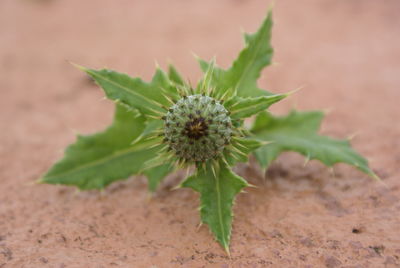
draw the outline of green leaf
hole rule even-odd
[[[94,79],[103,89],[109,99],[120,102],[131,108],[138,110],[147,117],[156,118],[161,117],[165,111],[163,110],[162,105],[169,107],[170,103],[163,93],[163,90],[167,92],[175,89],[170,85],[169,80],[162,70],[158,69],[157,70],[151,82],[147,83],[138,78],[131,78],[130,76],[107,69],[99,70],[90,69],[79,66],[80,69],[84,71]]]
[[[217,97],[220,96],[223,91],[219,88],[218,87],[213,91],[209,90],[213,88],[214,71],[215,72],[219,72],[216,68],[215,59],[212,59],[208,65],[207,69],[204,72],[204,76],[202,80],[198,83],[198,85],[197,89],[198,93],[203,93]],[[215,93],[213,94],[210,93]]]
[[[267,141],[267,135],[262,135],[262,133],[274,133],[274,131],[280,131],[286,133],[293,133],[294,137],[298,135],[297,132],[299,133],[314,134],[319,130],[321,122],[323,118],[323,113],[318,111],[304,112],[300,113],[293,110],[289,115],[281,119],[273,117],[272,115],[266,112],[262,112],[257,116],[255,121],[251,130],[255,134],[257,138]],[[271,142],[269,145],[256,151],[255,156],[263,168],[267,168],[273,160],[277,158],[280,153],[291,150],[292,149],[284,149],[271,137],[268,141]]]
[[[218,67],[214,68],[212,83],[214,87],[218,88],[222,95],[228,91],[232,92],[228,96],[232,96],[236,91],[238,96],[245,97],[254,97],[272,94],[257,87],[257,81],[260,76],[262,69],[271,64],[271,60],[273,55],[273,50],[270,43],[271,39],[272,21],[272,12],[270,11],[261,26],[255,34],[245,34],[245,40],[246,46],[240,53],[238,58],[234,62],[232,66],[227,71]],[[210,63],[200,59],[198,59],[201,68],[205,73],[208,68]]]
[[[157,101],[165,105],[171,105],[171,103],[168,99],[169,97],[169,100],[172,96],[177,97],[179,96],[176,86],[172,83],[175,81],[171,81],[170,78],[171,73],[167,74],[161,69],[158,66],[154,75],[150,84],[150,85],[155,88],[155,94],[159,96],[156,97],[160,100]],[[177,80],[177,75],[179,75],[175,69],[175,76],[172,77]]]
[[[259,149],[254,153],[262,167],[266,168],[281,152],[288,151],[295,151],[301,153],[309,159],[316,159],[328,166],[332,166],[337,163],[346,163],[354,166],[363,172],[373,177],[377,177],[369,167],[367,160],[352,149],[348,140],[338,140],[323,136],[317,134],[321,121],[323,117],[323,113],[318,111],[302,112],[292,111],[289,115],[282,117],[275,117],[267,113],[260,113],[255,122],[252,131],[258,139],[271,142],[270,144]]]
[[[281,121],[277,119],[280,117],[276,117],[265,111],[258,114],[251,129],[251,132],[256,133],[260,132],[265,131],[265,127],[271,124],[274,125],[280,125],[282,127],[288,126],[301,132],[318,132],[325,114],[321,111],[305,111],[301,112],[293,110],[286,116],[281,117]]]
[[[157,188],[160,182],[169,174],[174,170],[173,165],[170,163],[166,163],[168,164],[164,164],[151,168],[148,169],[143,172],[146,177],[147,177],[149,190],[152,192],[156,191]]]
[[[231,113],[231,119],[241,119],[249,117],[262,111],[267,109],[273,104],[283,99],[289,95],[287,94],[276,94],[278,95],[273,95],[257,97],[253,98],[244,98],[238,97],[234,98],[234,103],[230,103],[228,107],[225,105]]]
[[[233,173],[229,166],[221,162],[220,161],[218,167],[212,166],[209,162],[204,168],[200,167],[195,175],[191,176],[184,181],[180,186],[191,188],[200,193],[201,197],[200,196],[201,203],[200,208],[201,218],[202,222],[208,225],[218,242],[222,245],[225,250],[229,252],[229,246],[231,234],[231,228],[233,215],[232,208],[235,196],[245,187],[248,185],[244,179]]]
[[[183,79],[179,73],[176,69],[172,64],[170,64],[168,70],[168,75],[170,80],[175,83],[184,87],[185,83]]]
[[[93,189],[100,189],[117,180],[125,179],[139,171],[143,163],[151,158],[160,150],[160,146],[151,147],[159,142],[156,138],[148,139],[143,142],[138,142],[132,145],[131,142],[139,136],[145,127],[145,118],[136,111],[129,111],[124,107],[120,105],[116,105],[116,111],[114,121],[112,125],[104,131],[93,135],[83,136],[79,136],[75,144],[70,145],[65,152],[64,158],[57,163],[41,178],[40,182],[54,184],[74,185],[84,190]]]
[[[261,26],[256,33],[249,35],[250,34],[245,35],[246,47],[241,52],[229,70],[228,73],[232,86],[237,91],[239,96],[256,96],[265,95],[265,92],[257,87],[257,81],[260,76],[262,69],[271,63],[271,61],[273,54],[273,50],[270,43],[271,39],[272,19],[272,12],[270,11]]]

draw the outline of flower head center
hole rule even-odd
[[[204,136],[208,136],[208,126],[203,117],[198,117],[186,122],[184,132],[185,130],[185,135],[190,139],[198,140],[199,139]]]

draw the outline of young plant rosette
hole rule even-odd
[[[273,94],[257,87],[257,80],[263,68],[270,64],[273,52],[270,42],[272,22],[271,11],[257,32],[253,34],[245,34],[245,47],[228,70],[216,66],[215,61],[207,62],[198,58],[201,68],[205,74],[195,88],[189,85],[171,64],[167,74],[158,67],[151,82],[145,82],[140,79],[106,69],[96,70],[76,66],[91,76],[104,91],[107,97],[116,103],[114,122],[104,131],[90,136],[78,136],[76,143],[69,146],[66,150],[64,158],[57,163],[39,180],[43,183],[73,185],[83,190],[94,189],[102,189],[114,181],[125,179],[133,175],[142,174],[147,177],[150,191],[155,191],[160,182],[169,174],[181,168],[195,171],[183,181],[178,187],[188,187],[200,193],[200,204],[201,221],[207,224],[218,242],[229,252],[232,220],[232,208],[235,196],[248,185],[247,181],[233,172],[232,167],[239,162],[248,162],[248,155],[252,152],[264,170],[284,151],[295,151],[305,155],[308,159],[318,159],[329,167],[339,162],[350,164],[369,175],[376,178],[365,159],[353,150],[347,140],[337,140],[317,134],[324,113],[318,111],[304,112],[292,111],[287,116],[277,117],[266,111],[270,106],[288,96],[290,94]],[[256,116],[251,128],[244,128],[243,119]]]

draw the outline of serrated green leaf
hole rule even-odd
[[[225,250],[229,251],[229,245],[230,241],[232,220],[233,216],[232,209],[235,197],[242,189],[248,185],[244,179],[233,173],[229,166],[220,161],[218,167],[215,167],[208,163],[205,168],[199,168],[196,174],[186,179],[180,186],[191,188],[200,193],[200,197],[201,203],[200,208],[201,218],[202,222],[207,224],[218,242],[222,245]]]
[[[260,133],[272,131],[270,132],[273,133],[274,129],[280,130],[281,128],[283,132],[293,133],[294,136],[296,132],[303,133],[309,133],[314,134],[319,130],[321,122],[323,118],[323,113],[318,111],[305,112],[299,113],[293,110],[289,115],[280,121],[267,112],[261,112],[256,118],[252,127],[251,132],[255,133],[256,137],[260,138]],[[256,151],[254,154],[262,167],[267,168],[273,160],[275,160],[284,150],[271,138],[269,145]],[[261,139],[267,141],[266,137],[261,137]]]
[[[83,136],[79,136],[75,144],[70,145],[65,152],[64,158],[54,165],[43,177],[39,182],[54,184],[60,184],[76,186],[83,190],[94,189],[100,189],[117,180],[125,179],[139,171],[143,163],[154,156],[160,148],[160,146],[149,148],[159,141],[156,139],[149,139],[144,143],[138,143],[131,145],[132,140],[139,136],[145,127],[145,118],[136,111],[129,111],[124,107],[120,105],[116,105],[116,111],[114,120],[112,125],[104,131],[93,135]]]
[[[279,122],[276,117],[265,111],[258,114],[255,120],[251,129],[251,132],[256,133],[261,132],[266,130],[265,127],[271,124],[279,126],[277,125],[281,124],[280,127],[281,128],[288,126],[301,132],[318,132],[325,114],[321,111],[306,111],[300,112],[293,109],[287,116],[283,116]]]
[[[166,97],[166,96],[170,98],[172,96],[176,97],[179,96],[177,89],[173,84],[171,80],[170,79],[170,74],[166,74],[161,68],[157,67],[155,74],[154,74],[151,82],[151,86],[155,88],[154,93],[155,91],[155,95],[163,95],[156,98],[158,98],[158,102],[163,104],[165,105],[169,105],[171,104]],[[178,75],[177,71],[175,69],[175,75]],[[176,76],[172,78],[176,79]]]
[[[329,137],[318,135],[317,132],[324,114],[318,111],[306,112],[302,112],[292,111],[289,115],[281,117],[275,117],[267,113],[261,113],[256,120],[252,131],[258,139],[271,142],[270,144],[259,149],[254,153],[262,167],[267,167],[281,152],[288,151],[295,151],[301,153],[309,159],[316,159],[328,166],[332,166],[337,163],[346,163],[354,166],[365,173],[374,177],[376,177],[372,170],[369,168],[367,160],[352,149],[348,140],[337,140]]]
[[[270,43],[271,39],[272,19],[272,13],[270,12],[256,33],[252,34],[245,34],[245,40],[246,46],[240,53],[238,58],[234,62],[232,66],[227,70],[217,67],[214,68],[213,77],[211,84],[223,95],[228,91],[232,92],[228,96],[232,96],[236,91],[238,96],[245,97],[254,97],[273,94],[261,89],[257,85],[257,81],[260,76],[262,69],[270,64],[273,54],[273,50]],[[198,59],[201,68],[205,73],[211,63]]]
[[[168,70],[168,75],[170,80],[175,83],[179,85],[184,86],[185,84],[184,80],[175,67],[171,64],[170,63]]]
[[[233,64],[229,71],[229,79],[234,87],[231,87],[237,90],[239,96],[256,96],[265,95],[265,91],[258,88],[257,85],[257,81],[260,76],[262,69],[271,63],[271,61],[273,54],[273,50],[270,43],[271,39],[272,19],[272,12],[270,11],[261,26],[256,33],[249,35],[248,33],[245,37],[246,43],[247,46],[241,52]]]
[[[229,107],[227,107],[231,113],[231,119],[241,119],[249,117],[262,111],[267,109],[273,104],[283,99],[289,95],[287,94],[279,94],[275,95],[263,96],[251,98],[244,98],[238,97],[234,98],[234,103],[229,104]]]
[[[137,109],[146,116],[156,117],[160,117],[164,112],[162,105],[169,106],[170,102],[166,99],[162,93],[162,89],[167,90],[171,90],[173,89],[168,82],[168,77],[158,68],[151,82],[147,83],[139,78],[132,78],[125,74],[106,69],[98,70],[90,69],[83,67],[79,67],[95,80],[97,84],[99,84],[105,92],[108,98],[122,103],[133,109]]]

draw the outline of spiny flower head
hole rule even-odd
[[[176,156],[188,162],[203,162],[213,158],[217,158],[221,153],[226,145],[230,145],[231,135],[233,134],[231,119],[227,110],[220,102],[208,96],[197,94],[194,95],[184,96],[175,104],[169,109],[165,117],[164,129],[165,141],[174,152]]]

